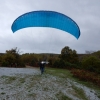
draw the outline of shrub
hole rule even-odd
[[[82,63],[82,68],[86,70],[98,73],[100,73],[100,61],[97,57],[93,56],[89,56],[85,58],[84,58],[81,63]]]
[[[9,64],[7,61],[2,61],[1,65],[2,67],[6,67],[10,65]]]
[[[72,69],[71,71],[74,77],[76,77],[80,79],[80,80],[87,81],[94,83],[99,86],[100,86],[100,75],[93,72],[86,71],[84,70],[76,69]]]

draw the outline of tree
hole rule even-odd
[[[76,50],[73,50],[71,49],[67,46],[65,46],[61,51],[61,53],[60,58],[67,62],[74,63],[74,64],[78,63],[78,56]]]
[[[18,65],[22,67],[24,67],[24,63],[23,65],[22,62],[20,58],[20,53],[19,55],[20,52],[18,48],[16,47],[17,48],[13,48],[10,50],[6,50],[6,53],[3,55],[2,60],[2,66],[10,67],[9,66],[15,67],[16,66],[17,68],[17,64]]]

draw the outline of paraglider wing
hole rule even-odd
[[[80,30],[78,26],[75,21],[72,20],[72,19],[65,15],[64,14],[53,11],[32,11],[34,12],[29,12],[22,15],[17,18],[13,23],[11,28],[13,32],[15,32],[20,29],[30,27],[49,27],[59,29],[67,32],[71,34],[77,38],[78,39],[80,35]]]

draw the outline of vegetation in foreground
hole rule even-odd
[[[91,88],[87,88],[82,84],[84,83],[79,84],[76,79],[72,77],[72,73],[68,70],[62,69],[61,70],[57,68],[47,68],[47,66],[45,72],[42,76],[39,72],[39,69],[33,69],[35,70],[39,73],[35,74],[37,73],[31,75],[27,74],[20,74],[20,73],[13,76],[2,76],[0,77],[1,81],[0,88],[0,96],[2,100],[4,99],[23,100],[23,99],[26,100],[30,99],[31,100],[35,99],[36,100],[40,99],[43,100],[75,100],[75,99],[79,100],[94,100],[95,97],[96,99],[100,97],[100,88],[99,91],[95,85],[95,89]],[[88,90],[88,93],[84,92],[87,90]],[[90,96],[93,96],[93,98],[91,99]]]

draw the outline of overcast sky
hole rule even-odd
[[[18,47],[22,53],[60,53],[62,48],[66,47],[64,46],[68,46],[72,49],[74,49],[78,52],[76,53],[85,53],[86,50],[91,51],[96,51],[100,50],[100,0],[0,0],[0,52],[3,53],[7,50],[9,50],[12,48]],[[11,27],[12,24],[15,19],[19,16],[25,13],[32,11],[36,11],[37,10],[50,10],[59,12],[64,14],[68,16],[74,20],[78,25],[80,29],[81,33],[80,38],[77,40],[75,37],[68,33],[57,29],[49,28],[28,28],[17,31],[14,33],[12,32]]]

